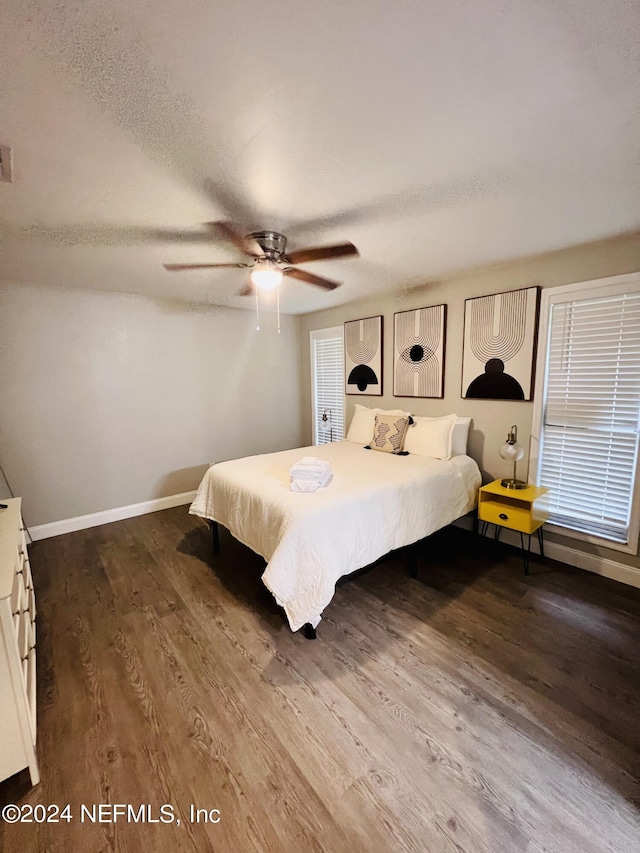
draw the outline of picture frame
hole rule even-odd
[[[540,297],[540,286],[465,299],[461,393],[462,398],[471,399],[529,401],[533,400],[535,356]]]
[[[381,396],[383,392],[383,316],[378,316],[344,322],[345,358],[345,394],[361,396]]]
[[[394,383],[393,396],[398,397],[429,398],[444,398],[444,380],[447,304],[440,304],[394,313],[393,379]]]

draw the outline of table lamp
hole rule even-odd
[[[517,425],[512,425],[508,434],[506,441],[500,446],[499,453],[502,459],[513,462],[513,477],[502,479],[501,486],[510,489],[523,489],[527,487],[527,483],[516,478],[516,470],[517,462],[524,457],[524,448],[517,440]]]
[[[332,412],[331,408],[325,408],[320,418],[321,422],[321,429],[325,430],[329,429],[329,436],[330,442],[333,442]]]

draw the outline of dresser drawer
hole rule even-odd
[[[23,574],[25,587],[29,589],[33,588],[33,581],[31,571],[29,558],[25,556],[24,563]]]
[[[36,618],[36,609],[35,594],[32,586],[27,592],[28,596],[28,603],[27,605],[31,621],[34,622]]]
[[[15,615],[28,607],[28,597],[23,580],[23,574],[15,574],[10,600],[11,612]]]
[[[22,574],[24,570],[24,554],[21,549],[15,552],[14,563],[14,572],[17,574]]]
[[[4,506],[0,511],[0,782],[28,767],[33,785],[39,782],[39,771],[35,750],[36,728],[36,653],[35,598],[23,523],[21,517],[21,498],[3,499]]]
[[[35,745],[36,741],[36,653],[35,648],[30,651],[27,662],[27,669],[26,686],[29,720],[33,744]]]
[[[27,658],[29,652],[31,635],[31,622],[29,616],[28,611],[23,611],[19,616],[17,640],[18,638],[18,650],[20,658],[23,660]]]
[[[478,516],[479,520],[500,525],[518,531],[526,533],[532,532],[531,528],[532,524],[531,511],[527,508],[515,505],[510,505],[502,502],[487,500],[481,500],[478,506]]]

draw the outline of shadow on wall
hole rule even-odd
[[[0,500],[9,498],[13,497],[12,493],[6,480],[4,476],[0,470]]]
[[[479,467],[484,483],[488,482],[494,479],[481,467],[481,462],[484,457],[485,435],[482,431],[475,429],[472,421],[468,436],[468,455],[476,461]]]
[[[156,484],[153,490],[153,499],[161,498],[193,491],[197,489],[209,465],[207,463],[199,465],[176,470],[163,475]]]

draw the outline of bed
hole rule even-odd
[[[268,562],[261,579],[283,609],[293,632],[309,624],[314,630],[334,595],[337,579],[369,565],[392,550],[416,543],[474,509],[481,477],[477,464],[466,454],[443,460],[415,455],[401,456],[371,451],[353,442],[345,440],[329,444],[242,458],[213,465],[207,471],[188,512],[226,527],[235,538],[263,557]],[[289,490],[289,469],[304,456],[316,456],[329,462],[334,476],[328,485],[313,493],[296,493]]]

